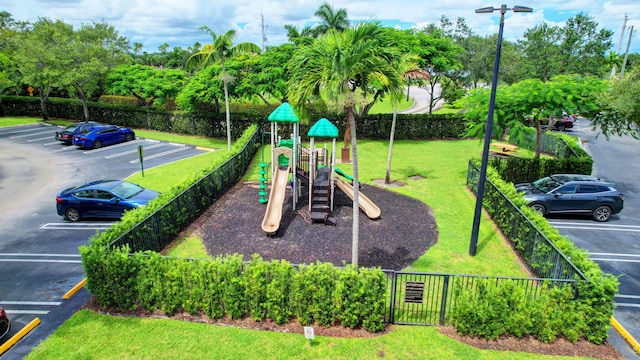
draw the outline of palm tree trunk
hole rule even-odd
[[[391,165],[394,136],[395,128],[396,124],[397,104],[397,103],[394,99],[393,106],[393,112],[391,129],[388,156],[387,166],[385,180],[385,184],[389,184],[391,183],[390,176]]]
[[[353,186],[354,190],[353,203],[353,207],[352,211],[353,215],[352,236],[352,264],[354,267],[358,267],[359,239],[359,183],[358,162],[356,140],[356,129],[353,105],[350,105],[347,109],[347,117],[351,133],[352,158],[353,164]]]
[[[230,111],[229,100],[227,83],[226,78],[223,82],[224,91],[225,99],[225,104],[226,124],[226,128],[228,144],[228,151],[231,151],[231,142],[230,115]]]

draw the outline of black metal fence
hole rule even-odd
[[[545,290],[544,284],[553,287],[571,286],[577,280],[559,279],[525,278],[491,277],[476,275],[467,275],[403,272],[386,270],[389,296],[387,298],[386,311],[384,321],[388,323],[408,325],[452,325],[452,314],[456,306],[456,289],[475,289],[479,281],[488,279],[498,285],[503,282],[513,282],[524,290],[525,296],[535,298]]]
[[[549,279],[577,279],[586,280],[585,276],[522,212],[519,208],[488,179],[486,179],[485,192],[483,204],[488,213],[514,245],[514,249],[527,266],[537,277]],[[471,160],[468,167],[467,186],[476,194],[480,170]]]
[[[260,144],[261,138],[261,131],[256,131],[242,149],[227,161],[200,179],[144,220],[133,227],[111,243],[109,247],[129,246],[132,252],[149,250],[160,251],[175,238],[177,234],[187,228],[192,221],[206,210],[239,181],[249,166]]]

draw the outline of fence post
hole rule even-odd
[[[389,313],[390,318],[389,319],[389,323],[394,325],[395,321],[395,305],[396,289],[396,278],[397,274],[396,271],[392,271],[391,274],[391,292],[390,296]]]
[[[443,288],[441,303],[440,316],[439,322],[442,327],[443,324],[444,326],[447,303],[447,299],[449,282],[449,275],[444,275]]]

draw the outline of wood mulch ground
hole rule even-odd
[[[253,253],[258,253],[265,259],[285,259],[294,264],[310,263],[315,261],[330,262],[338,266],[351,262],[352,224],[352,201],[338,190],[336,193],[334,215],[337,221],[335,226],[307,222],[308,217],[306,193],[300,198],[297,211],[293,212],[290,190],[285,204],[281,226],[275,236],[267,236],[260,230],[266,205],[259,203],[258,183],[239,183],[191,225],[187,231],[201,236],[210,255],[239,253],[249,260]],[[361,211],[359,217],[359,262],[361,266],[400,270],[412,263],[438,240],[438,231],[432,210],[423,203],[378,186],[362,185],[361,192],[371,199],[382,211],[382,217],[376,220],[369,220]],[[597,345],[584,341],[573,344],[563,339],[559,339],[550,344],[544,344],[530,337],[519,339],[512,337],[502,337],[496,340],[487,340],[459,335],[454,327],[439,327],[439,332],[456,340],[478,348],[557,355],[580,356],[611,360],[623,359],[621,354],[609,344]],[[270,321],[256,322],[250,319],[234,320],[226,318],[213,321],[203,315],[175,314],[168,316],[160,312],[133,311],[121,312],[101,308],[94,300],[90,300],[84,307],[97,311],[116,315],[158,317],[201,322],[253,329],[297,333],[303,333],[303,327],[296,321],[280,326]],[[395,326],[387,326],[385,331],[373,334],[361,329],[354,330],[338,326],[328,327],[316,326],[315,336],[338,337],[370,337],[379,336],[393,330]],[[403,184],[390,184],[397,187]]]

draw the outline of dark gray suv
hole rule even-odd
[[[608,221],[612,215],[620,212],[623,208],[624,196],[615,187],[612,183],[595,179],[579,180],[560,181],[553,188],[549,182],[538,183],[538,181],[531,183],[531,187],[525,188],[521,187],[518,190],[523,192],[523,198],[529,202],[529,206],[544,215],[551,214],[580,214],[591,215],[595,221],[602,222]]]

